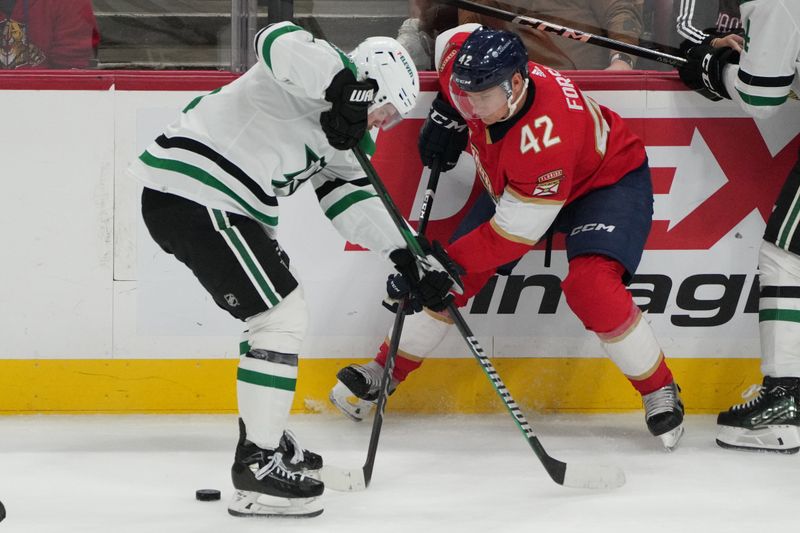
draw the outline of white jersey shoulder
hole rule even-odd
[[[339,151],[330,146],[319,122],[320,114],[331,107],[324,99],[324,93],[334,75],[344,68],[355,68],[348,56],[326,41],[317,39],[297,25],[285,22],[267,27],[255,39],[258,62],[239,78],[224,87],[194,99],[130,167],[130,173],[147,187],[179,195],[211,208],[244,215],[260,221],[271,234],[278,224],[278,197],[291,195],[307,182],[312,184],[324,213],[348,240],[375,250],[386,250],[391,223],[357,161],[351,151]]]
[[[790,95],[800,93],[800,0],[749,0],[742,3],[740,7],[745,35],[745,42],[739,65],[726,68],[725,83],[729,93],[752,116],[764,118],[776,114],[778,106],[786,102]]]

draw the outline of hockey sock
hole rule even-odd
[[[423,311],[406,317],[393,371],[393,378],[399,382],[405,380],[408,375],[422,364],[423,359],[431,353],[441,342],[452,324],[451,320],[443,315],[424,308]],[[391,329],[388,336],[381,346],[375,359],[383,368],[387,356],[389,341],[392,333]]]
[[[237,392],[239,412],[247,428],[247,439],[262,448],[276,448],[285,428],[295,392],[298,366],[298,354],[307,328],[308,316],[302,287],[298,286],[278,304],[266,311],[249,318],[247,322],[249,333],[249,351],[240,359],[237,377]]]
[[[562,285],[567,302],[586,328],[597,334],[606,353],[640,393],[645,394],[652,392],[671,382],[673,378],[650,326],[621,281],[626,268],[620,263],[602,255],[588,255],[575,258],[569,264],[569,274]]]
[[[800,257],[767,242],[763,242],[759,254],[759,277],[760,287],[759,310],[759,325],[762,354],[761,369],[763,375],[774,377],[800,377],[800,356],[797,348],[800,343]]]
[[[663,354],[649,324],[644,318],[637,306],[632,301],[628,318],[617,329],[604,333],[597,333],[602,345],[609,357],[626,376],[637,391],[644,395],[654,391],[672,382],[673,377],[665,362]]]
[[[296,386],[298,355],[256,349],[249,352],[240,359],[237,375],[237,387],[238,409],[247,429],[247,439],[262,448],[276,448],[286,426]]]
[[[392,375],[393,379],[399,382],[405,380],[409,373],[417,369],[422,364],[423,359],[414,357],[404,353],[400,354],[399,349],[395,359]],[[385,367],[386,360],[389,346],[389,339],[386,339],[381,345],[378,353],[374,361],[381,366],[381,368]]]

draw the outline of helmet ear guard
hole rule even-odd
[[[349,55],[351,60],[355,63],[357,70],[357,79],[371,78],[378,83],[378,90],[369,110],[371,112],[388,103],[393,104],[398,113],[402,116],[407,115],[414,107],[420,92],[418,72],[406,49],[394,39],[389,37],[370,37],[365,40]]]

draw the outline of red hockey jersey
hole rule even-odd
[[[564,206],[593,190],[616,183],[626,174],[642,165],[646,157],[643,142],[629,130],[618,115],[587,97],[566,77],[554,69],[530,62],[528,96],[521,110],[509,120],[488,126],[479,120],[468,120],[470,146],[479,177],[496,203],[496,212],[493,218],[455,242],[447,249],[451,256],[469,273],[486,272],[522,256],[542,237]],[[439,73],[441,92],[452,103],[449,88],[453,61],[460,46],[468,36],[469,32],[460,32],[451,37],[444,48]]]

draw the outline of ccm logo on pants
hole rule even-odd
[[[573,236],[579,233],[591,231],[605,231],[609,233],[613,232],[615,229],[615,225],[606,225],[602,223],[590,223],[578,226],[577,226],[570,231],[570,235]]]

